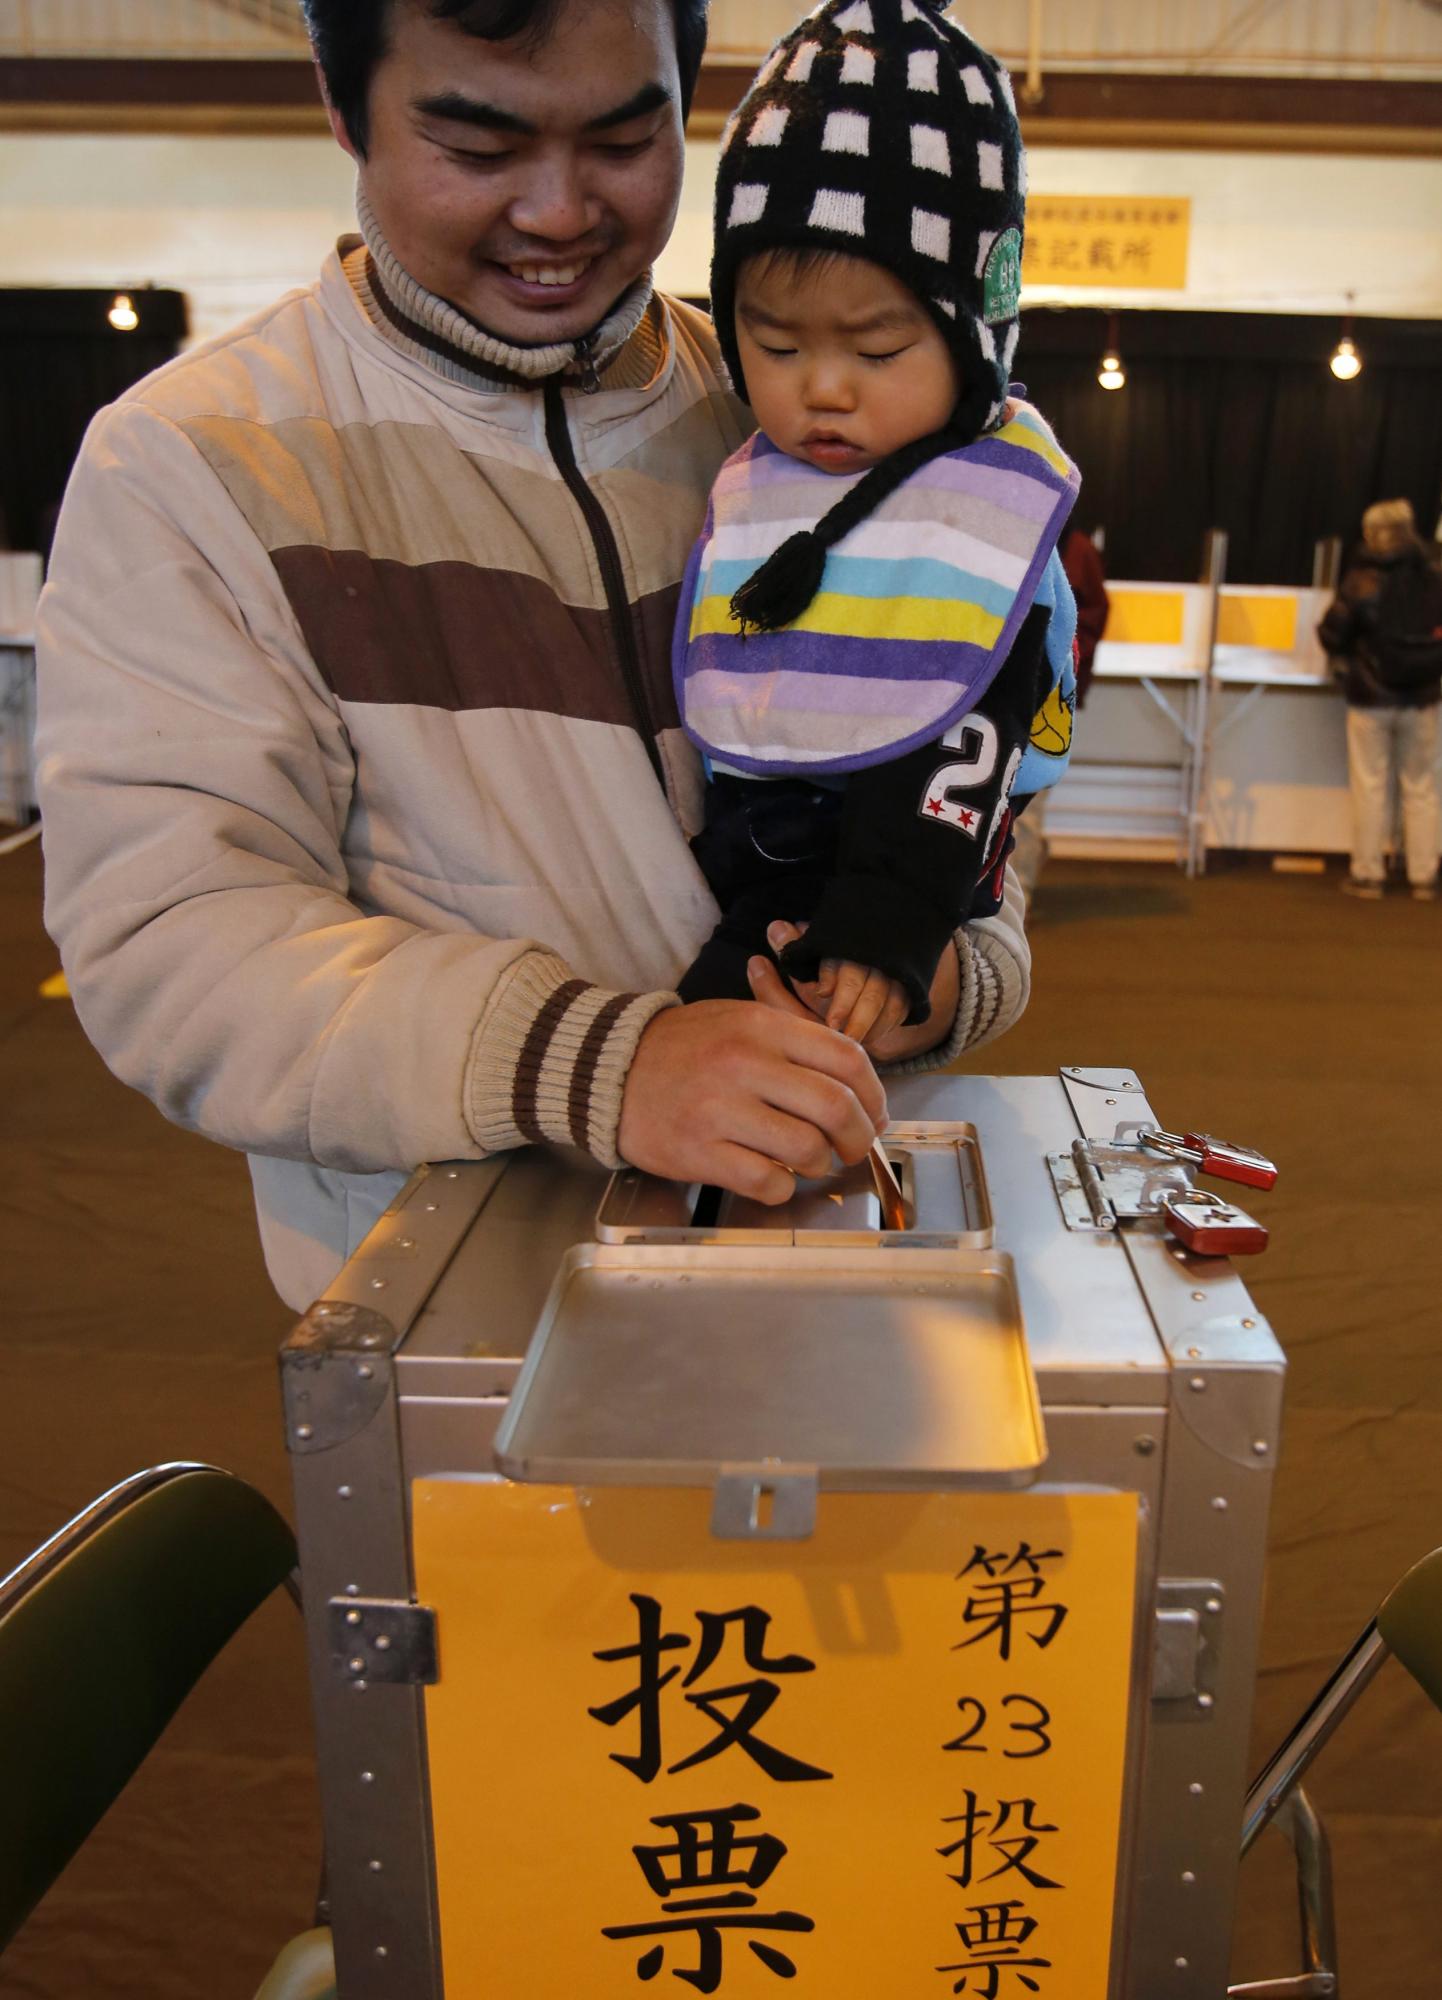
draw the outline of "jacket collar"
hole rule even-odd
[[[529,347],[508,343],[491,334],[450,303],[424,288],[402,267],[379,228],[362,189],[357,188],[357,210],[364,248],[353,242],[341,248],[347,276],[369,318],[386,341],[451,380],[495,390],[533,388],[558,375],[581,387],[640,387],[654,378],[664,347],[660,315],[649,310],[654,298],[650,271],[632,285],[592,334],[581,340]]]

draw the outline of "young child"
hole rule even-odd
[[[722,469],[682,588],[673,666],[683,723],[708,760],[707,818],[693,848],[724,914],[679,988],[684,1000],[749,995],[745,969],[777,918],[806,928],[779,958],[792,980],[819,981],[830,1023],[867,1044],[928,1017],[930,983],[959,923],[998,908],[1013,813],[1064,770],[1072,736],[1074,603],[1055,549],[1080,481],[1042,418],[1008,391],[1017,336],[1025,177],[1020,135],[1007,72],[926,0],[827,0],[774,49],[722,138],[711,300],[723,356],[761,427]]]

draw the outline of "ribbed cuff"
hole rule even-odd
[[[575,977],[562,959],[537,948],[518,959],[504,976],[475,1034],[465,1082],[467,1123],[477,1144],[489,1153],[528,1143],[555,1143],[578,1147],[609,1167],[621,1166],[617,1138],[625,1080],[641,1034],[657,1013],[680,1002],[674,993],[617,994]]]
[[[945,1041],[923,1055],[884,1067],[883,1075],[919,1074],[945,1069],[968,1051],[1000,1036],[1013,1025],[1025,1008],[1027,996],[1014,959],[990,937],[980,931],[963,929],[955,934],[955,948],[958,953],[960,993],[952,1031]]]

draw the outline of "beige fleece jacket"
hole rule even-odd
[[[416,1164],[542,1141],[578,1146],[614,1165],[623,1080],[639,1038],[715,921],[715,907],[687,844],[701,817],[699,763],[678,726],[668,662],[675,602],[713,474],[749,426],[724,386],[708,321],[638,285],[599,332],[590,356],[504,349],[412,283],[373,233],[342,244],[318,283],[154,375],[94,421],[70,484],[39,619],[39,780],[47,860],[47,913],[84,1026],[109,1065],[178,1123],[249,1152],[270,1273],[289,1304],[310,1304]],[[942,1061],[1005,1030],[1026,1005],[1029,963],[1018,898],[959,937],[963,1005]]]

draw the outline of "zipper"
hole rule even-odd
[[[579,470],[567,420],[560,376],[547,378],[543,391],[547,445],[565,484],[579,508],[589,530],[602,577],[621,674],[641,738],[658,782],[666,790],[665,775],[655,737],[655,728],[643,680],[618,547],[613,529],[602,505]],[[594,362],[586,358],[594,377]]]

